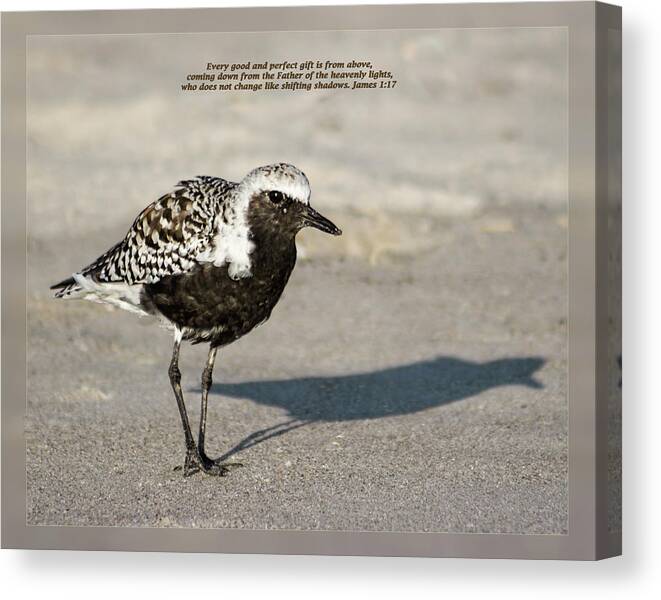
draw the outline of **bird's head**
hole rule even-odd
[[[328,219],[312,208],[309,203],[311,190],[308,179],[302,171],[290,164],[278,163],[257,168],[250,172],[240,183],[241,192],[248,198],[248,216],[251,224],[275,229],[289,233],[293,236],[305,227],[312,227],[333,235],[341,235],[341,230]]]

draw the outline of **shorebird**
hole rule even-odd
[[[309,226],[334,235],[341,235],[340,229],[310,206],[310,185],[304,173],[291,164],[279,163],[254,169],[237,183],[216,177],[200,176],[179,182],[174,189],[145,208],[137,217],[125,237],[91,264],[51,287],[57,298],[79,298],[113,305],[143,315],[155,315],[174,331],[174,345],[168,373],[181,418],[186,446],[184,477],[199,471],[213,475],[226,475],[230,466],[209,458],[205,452],[207,402],[217,350],[237,340],[268,319],[283,291],[296,262],[295,237],[300,230]],[[201,379],[201,409],[198,442],[193,439],[180,382],[179,355],[182,340],[209,344],[209,352]]]

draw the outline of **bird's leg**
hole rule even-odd
[[[205,435],[207,415],[207,409],[208,393],[212,383],[212,376],[217,349],[212,346],[209,351],[207,361],[201,377],[201,405],[199,431],[198,444],[199,453],[202,460],[209,460],[205,453]]]
[[[170,380],[178,406],[182,422],[185,438],[187,452],[184,467],[184,476],[190,475],[199,469],[197,457],[197,450],[190,426],[184,401],[181,385],[181,373],[178,366],[181,337],[176,334],[173,350],[172,357],[168,372]]]
[[[207,412],[208,393],[212,383],[212,376],[217,350],[217,348],[212,346],[209,351],[206,365],[202,373],[201,382],[201,406],[198,445],[198,454],[199,466],[205,473],[215,475],[223,476],[229,472],[230,467],[242,466],[239,463],[230,463],[224,464],[219,460],[213,460],[208,457],[205,452],[205,436]]]

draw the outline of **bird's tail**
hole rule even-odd
[[[83,289],[76,281],[73,277],[70,277],[50,287],[51,290],[57,290],[54,295],[55,298],[65,298],[77,293]]]

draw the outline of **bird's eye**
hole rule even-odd
[[[271,202],[277,204],[283,201],[284,200],[284,196],[281,192],[277,191],[270,191],[268,195]]]

